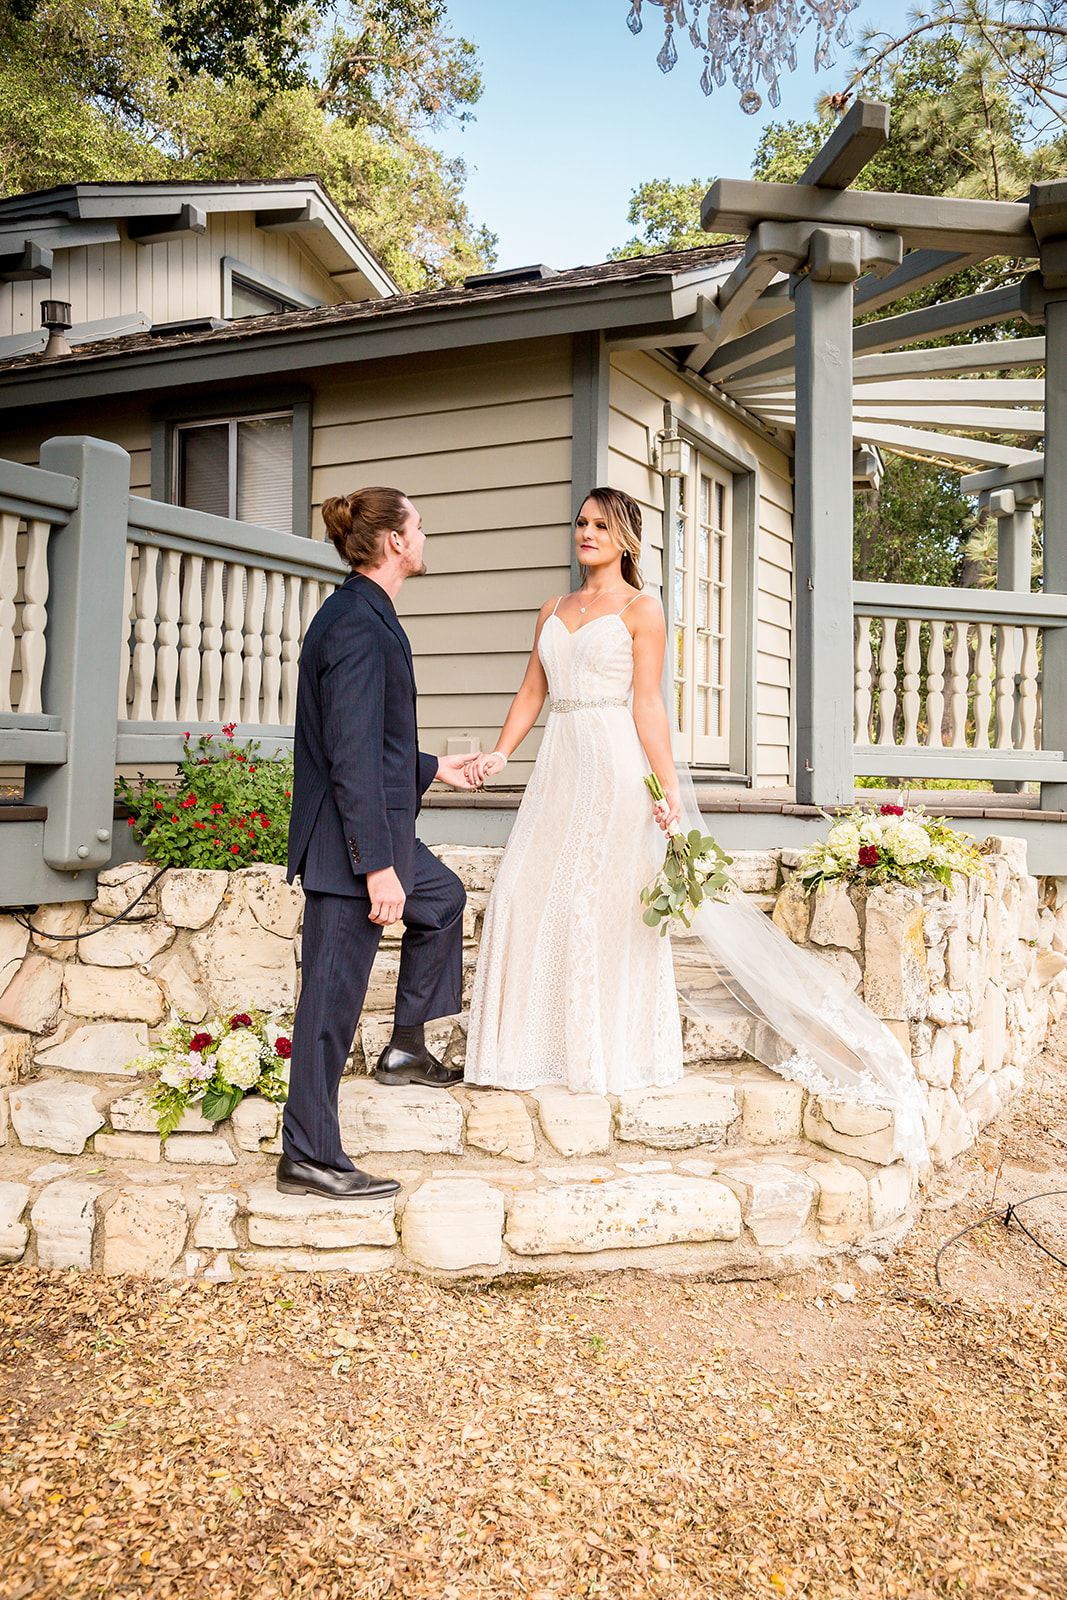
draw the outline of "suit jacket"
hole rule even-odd
[[[437,773],[437,759],[417,751],[416,690],[410,645],[390,599],[382,588],[361,574],[353,574],[323,604],[310,625],[301,651],[294,739],[294,782],[288,848],[288,881],[299,874],[306,891],[365,897],[366,874],[392,865],[407,893],[414,887],[415,822],[424,792]]]

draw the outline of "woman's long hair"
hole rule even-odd
[[[621,573],[624,580],[639,591],[644,588],[644,582],[640,567],[642,524],[642,514],[638,502],[626,492],[609,487],[598,487],[590,490],[585,499],[597,502],[612,538],[622,551]],[[580,569],[585,582],[586,570],[583,565]]]

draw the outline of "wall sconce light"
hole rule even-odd
[[[653,449],[652,465],[664,478],[686,478],[690,472],[691,450],[690,444],[672,430],[664,430],[657,432]]]
[[[44,351],[45,356],[71,355],[71,348],[63,333],[72,326],[71,303],[54,300],[43,300],[41,304],[41,312],[42,326],[48,330],[49,338]]]

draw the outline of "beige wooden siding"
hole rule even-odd
[[[569,341],[561,338],[368,365],[350,381],[318,388],[313,409],[313,535],[323,538],[322,499],[370,484],[395,485],[417,502],[427,534],[427,576],[406,582],[397,606],[412,642],[418,686],[421,744],[432,753],[445,754],[448,738],[468,738],[489,750],[525,671],[538,611],[545,600],[570,588],[571,358]],[[536,727],[506,771],[509,785],[526,781],[540,742]]]
[[[792,569],[792,484],[790,459],[710,397],[646,353],[618,352],[611,359],[609,457],[610,482],[636,496],[644,512],[646,574],[659,588],[663,514],[663,479],[649,467],[652,443],[662,424],[664,399],[702,418],[715,433],[758,459],[760,480],[759,543],[757,554],[756,781],[759,786],[785,786],[790,778],[790,680]]]
[[[119,242],[56,251],[53,275],[48,283],[30,282],[0,285],[0,336],[30,332],[40,326],[40,302],[45,296],[70,302],[75,324],[142,312],[154,323],[222,315],[222,260],[229,255],[254,273],[261,272],[322,304],[336,304],[348,298],[313,259],[296,235],[267,233],[256,228],[252,212],[209,213],[205,234],[152,245],[140,245],[123,237]]]

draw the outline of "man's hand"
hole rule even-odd
[[[406,898],[405,892],[393,867],[389,867],[367,874],[367,887],[371,902],[369,920],[384,927],[401,920]]]
[[[473,759],[469,756],[456,755],[440,757],[436,777],[452,787],[469,790],[478,787],[470,779],[464,765]]]

